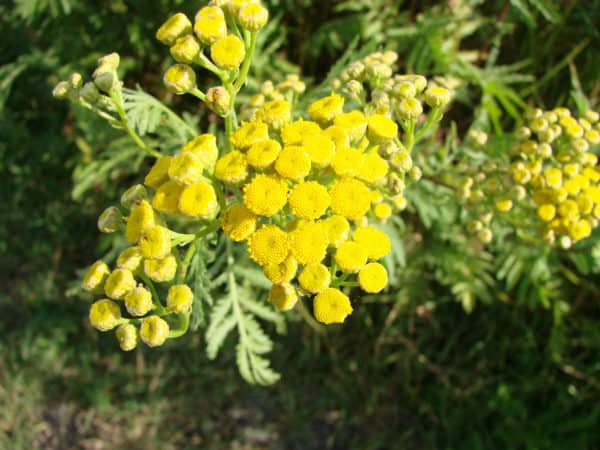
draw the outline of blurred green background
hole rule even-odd
[[[155,30],[169,14],[180,10],[192,14],[205,2],[173,0],[106,0],[98,3],[75,0],[11,0],[0,5],[0,193],[0,449],[304,449],[600,449],[600,331],[597,235],[576,257],[559,259],[552,279],[521,278],[531,286],[510,282],[482,250],[466,250],[434,227],[419,231],[418,246],[407,246],[405,267],[400,275],[405,288],[390,294],[386,303],[373,302],[360,308],[344,326],[332,328],[322,336],[292,317],[287,335],[277,337],[272,363],[283,379],[271,389],[248,386],[238,375],[232,351],[225,351],[213,362],[204,355],[201,334],[192,334],[160,349],[120,353],[111,337],[93,331],[87,320],[88,303],[76,295],[81,269],[110,250],[111,240],[97,234],[96,216],[140,175],[125,163],[99,165],[93,182],[82,183],[81,172],[99,159],[119,135],[90,114],[52,99],[51,87],[75,69],[88,76],[98,57],[113,50],[121,53],[127,86],[139,84],[177,110],[197,114],[199,105],[187,99],[173,98],[161,87],[160,76],[169,62],[168,51],[153,39]],[[399,70],[456,79],[459,96],[446,121],[465,131],[474,120],[495,133],[512,127],[527,103],[549,108],[588,96],[592,107],[600,99],[600,0],[420,1],[366,0],[342,1],[268,0],[272,21],[265,33],[249,90],[265,79],[290,71],[302,73],[311,86],[318,86],[338,59],[373,49],[394,49],[400,53]],[[466,314],[464,290],[453,278],[465,276],[475,287],[467,300],[477,306]],[[492,299],[477,290],[478,283],[485,283]],[[470,268],[462,263],[468,259],[479,265]]]

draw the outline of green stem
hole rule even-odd
[[[247,51],[246,58],[245,58],[238,77],[233,86],[237,94],[246,81],[247,76],[250,68],[255,50],[256,44],[257,33],[253,31],[250,35],[250,42]]]
[[[152,295],[153,303],[157,314],[161,316],[165,315],[170,314],[170,311],[163,306],[153,283],[150,279],[146,274],[142,272],[139,275],[142,280],[150,290]]]
[[[170,330],[168,338],[175,338],[179,337],[183,335],[188,331],[190,320],[190,313],[180,313],[176,315],[178,316],[180,322],[179,327]]]
[[[230,134],[233,133],[234,129],[234,115],[230,112],[231,113],[224,117],[225,123],[225,130],[227,146],[228,150],[231,151],[233,150],[233,146],[230,139]],[[234,106],[232,106],[232,111],[234,110]],[[231,102],[234,103],[234,101]]]
[[[415,137],[414,133],[415,129],[415,120],[411,118],[408,122],[406,132],[406,142],[405,147],[408,152],[410,152],[411,151],[415,141]]]
[[[229,295],[231,296],[234,314],[236,318],[238,331],[242,345],[246,339],[246,330],[244,325],[243,316],[239,300],[236,281],[233,269],[235,262],[233,255],[231,240],[227,239],[226,244],[228,271],[228,281]]]
[[[414,140],[416,142],[420,140],[431,128],[431,127],[439,122],[443,114],[441,108],[436,108],[432,110],[432,111],[425,122],[421,128],[416,134]]]
[[[124,108],[123,103],[120,92],[112,90],[110,96],[114,103],[124,129],[136,144],[144,151],[151,156],[158,158],[162,157],[161,153],[147,146],[147,145],[135,131],[130,125]]]
[[[194,96],[204,102],[206,101],[206,95],[196,87],[192,90],[188,93]]]
[[[201,52],[200,52],[195,62],[199,65],[210,71],[216,75],[222,80],[225,80],[227,73],[220,69]]]

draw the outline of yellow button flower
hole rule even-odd
[[[128,270],[134,272],[140,267],[143,257],[140,248],[137,246],[131,246],[126,249],[118,256],[117,261],[117,267]]]
[[[158,188],[152,200],[152,205],[154,209],[164,213],[176,213],[180,195],[184,187],[172,180],[169,180]]]
[[[334,119],[335,116],[343,112],[344,98],[336,93],[332,93],[331,95],[322,98],[310,104],[306,110],[312,119],[322,123],[328,122]]]
[[[269,293],[269,301],[275,305],[280,311],[286,311],[290,310],[294,307],[298,300],[296,289],[289,283],[282,283],[273,285]]]
[[[577,204],[574,200],[568,199],[559,204],[558,209],[559,215],[564,218],[568,219],[570,221],[576,220],[579,216],[579,209]]]
[[[277,213],[284,207],[287,202],[287,197],[288,189],[286,183],[278,177],[270,175],[258,174],[253,180],[244,187],[244,203],[248,209],[258,215],[271,216]]]
[[[119,305],[115,302],[108,299],[102,299],[93,303],[90,309],[89,318],[92,326],[100,331],[107,331],[112,329],[118,325],[121,320],[121,314]]]
[[[346,241],[337,248],[335,255],[335,260],[339,268],[344,272],[355,273],[359,271],[367,262],[368,254],[365,248],[353,241]]]
[[[291,281],[295,276],[298,268],[298,264],[296,260],[290,255],[281,263],[277,264],[269,264],[264,267],[264,273],[267,279],[273,283],[278,284]]]
[[[199,158],[194,153],[188,152],[183,152],[173,158],[168,170],[168,174],[171,180],[173,180],[182,185],[190,185],[202,180],[202,172],[204,168]]]
[[[495,209],[501,212],[506,212],[511,210],[513,206],[513,203],[511,199],[505,198],[500,198],[495,201]]]
[[[377,293],[384,289],[387,284],[388,277],[387,272],[384,266],[378,263],[369,263],[360,270],[358,274],[358,278],[360,286],[366,293]]]
[[[336,148],[341,148],[350,146],[350,138],[348,134],[347,130],[342,127],[336,125],[332,125],[324,130],[323,134],[331,138],[334,143]]]
[[[363,156],[361,165],[357,176],[364,181],[371,184],[380,184],[385,182],[389,167],[387,161],[382,158],[376,151],[373,151]]]
[[[191,66],[184,64],[175,64],[167,69],[163,77],[163,82],[169,91],[177,95],[182,95],[191,91],[197,87],[196,80],[196,75],[194,70]]]
[[[206,182],[200,182],[186,187],[182,192],[179,200],[178,207],[180,212],[188,216],[196,218],[210,219],[215,216],[219,209],[219,205],[217,199],[216,194],[212,185]]]
[[[560,169],[556,168],[551,168],[544,170],[543,175],[547,185],[550,187],[557,188],[562,186],[562,173]]]
[[[276,141],[272,139],[269,139],[253,144],[248,151],[246,156],[248,164],[258,169],[267,169],[275,162],[279,155],[281,150],[281,145]]]
[[[199,159],[203,167],[209,168],[214,166],[218,158],[219,151],[217,146],[216,137],[212,134],[201,134],[185,144],[182,148],[182,153],[189,152],[195,154]]]
[[[305,266],[298,278],[301,287],[306,291],[313,294],[316,294],[329,287],[331,280],[331,276],[327,267],[320,263],[312,263]]]
[[[207,45],[209,45],[226,36],[227,34],[227,27],[225,17],[222,9],[217,6],[207,6],[200,9],[196,15],[193,30],[201,42]]]
[[[288,101],[280,99],[267,102],[256,111],[256,119],[265,122],[273,129],[278,130],[291,120],[291,105]]]
[[[120,348],[124,351],[130,351],[134,349],[137,345],[137,330],[135,326],[131,324],[121,324],[117,329],[115,334],[117,339],[119,343]]]
[[[451,94],[449,90],[443,87],[439,86],[431,86],[425,91],[424,96],[425,101],[430,107],[435,108],[443,107],[449,103],[451,98]]]
[[[551,204],[544,204],[538,207],[537,213],[540,219],[541,219],[546,222],[549,222],[553,220],[556,214],[556,208]]]
[[[350,225],[348,221],[345,217],[338,215],[333,215],[322,221],[323,225],[324,225],[328,240],[331,246],[337,247],[348,239],[350,229]]]
[[[252,259],[262,266],[273,264],[278,264],[284,261],[288,255],[290,247],[289,239],[287,233],[282,230],[278,227],[274,225],[264,225],[249,237],[248,244],[249,253]]]
[[[307,137],[321,134],[321,129],[316,122],[300,119],[284,125],[281,130],[281,137],[283,142],[286,146],[302,144]]]
[[[330,196],[326,188],[317,182],[313,181],[303,182],[296,185],[289,194],[289,202],[292,213],[298,217],[303,219],[312,220],[319,218],[325,213],[331,202]]]
[[[237,17],[238,22],[241,26],[243,28],[250,31],[255,32],[263,28],[267,23],[269,15],[268,10],[259,3],[249,2],[238,10]]]
[[[192,24],[185,14],[181,13],[176,13],[167,20],[158,30],[156,34],[156,38],[165,45],[173,45],[177,39],[192,32]]]
[[[224,155],[219,159],[217,160],[215,168],[215,174],[216,178],[227,183],[236,184],[241,182],[248,176],[248,166],[245,155],[241,151],[234,150]]]
[[[152,188],[157,189],[158,187],[169,179],[168,172],[169,167],[173,158],[170,156],[163,156],[157,160],[149,172],[146,176],[144,180],[144,184]]]
[[[324,134],[310,135],[304,138],[302,146],[308,154],[311,162],[315,167],[322,168],[327,167],[331,162],[335,154],[335,145],[333,141],[330,137],[323,133]]]
[[[102,261],[96,261],[88,270],[85,275],[83,279],[82,286],[84,290],[89,291],[94,291],[103,288],[104,284],[110,273],[110,270],[107,264]]]
[[[323,260],[325,256],[329,242],[324,225],[320,222],[306,222],[298,225],[294,230],[290,232],[289,237],[291,252],[294,257],[300,264],[317,263]]]
[[[268,125],[259,121],[244,122],[230,137],[231,143],[236,147],[240,149],[246,149],[257,143],[269,139]]]
[[[359,110],[355,110],[350,112],[337,115],[334,120],[334,125],[339,126],[345,129],[351,141],[356,141],[364,137],[367,127],[367,120],[363,113]]]
[[[386,221],[392,214],[392,209],[389,204],[385,203],[378,203],[373,207],[373,211],[375,215],[376,218],[382,221]]]
[[[170,287],[168,292],[167,299],[167,308],[171,311],[179,313],[188,313],[191,311],[193,300],[193,295],[192,291],[189,286],[182,284],[174,285]]]
[[[331,200],[331,208],[333,212],[352,220],[359,219],[367,213],[370,207],[370,200],[371,198],[369,189],[360,181],[352,179],[341,179],[335,181],[330,190]]]
[[[384,115],[378,114],[374,114],[368,118],[368,122],[367,135],[370,142],[377,144],[386,143],[394,138],[398,133],[398,125],[390,118]]]
[[[212,44],[210,50],[211,54],[211,58],[217,67],[226,70],[233,70],[238,68],[244,60],[246,54],[244,44],[241,39],[234,35],[228,35],[228,36],[221,38]]]
[[[194,36],[190,34],[181,37],[170,47],[170,52],[175,61],[186,64],[191,64],[195,62],[202,49],[200,41]]]
[[[152,298],[152,294],[145,288],[141,286],[138,286],[126,295],[124,299],[125,306],[129,314],[133,316],[143,316],[147,314],[153,307]]]
[[[145,230],[140,237],[139,246],[142,254],[145,258],[156,259],[161,259],[168,255],[171,251],[171,232],[166,228],[158,225]]]
[[[143,320],[140,329],[140,337],[143,342],[150,347],[155,347],[164,344],[169,334],[169,326],[167,322],[158,316],[154,315],[148,317]]]
[[[568,228],[569,235],[574,242],[578,241],[587,237],[591,235],[591,226],[589,221],[582,219],[570,224]]]
[[[256,215],[244,205],[240,204],[233,205],[226,211],[221,220],[222,229],[229,238],[237,242],[246,240],[256,229]]]
[[[311,160],[305,148],[301,146],[289,146],[282,149],[275,163],[275,170],[283,177],[292,180],[301,180],[309,174],[311,167]]]
[[[135,288],[136,284],[135,280],[131,271],[123,269],[114,269],[108,277],[105,283],[104,288],[105,294],[110,298],[116,300],[122,300],[129,292]]]
[[[144,273],[154,281],[157,282],[167,282],[172,280],[175,276],[177,265],[175,257],[172,254],[162,259],[148,259],[144,260]]]
[[[315,297],[313,306],[315,318],[320,322],[325,324],[338,323],[343,323],[345,319],[353,310],[349,298],[339,290],[334,288],[327,288],[320,293]]]
[[[357,175],[362,167],[363,163],[363,155],[359,150],[347,147],[345,148],[338,148],[331,162],[331,168],[334,170],[335,174],[341,177],[346,176],[351,177]]]
[[[389,237],[382,231],[371,226],[366,226],[357,228],[354,233],[354,241],[366,251],[369,259],[379,259],[385,256],[391,252],[391,243]]]

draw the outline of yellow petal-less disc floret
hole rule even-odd
[[[202,180],[202,172],[204,168],[199,157],[190,152],[183,152],[173,158],[168,170],[168,174],[171,180],[173,180],[182,185],[190,185]]]
[[[560,169],[556,168],[551,168],[544,170],[543,175],[547,185],[550,187],[557,188],[562,186],[562,173]]]
[[[142,254],[145,258],[156,259],[161,259],[168,255],[171,251],[171,232],[166,228],[158,225],[147,229],[140,235],[139,246]]]
[[[322,98],[312,103],[308,106],[307,111],[311,118],[321,123],[327,123],[334,119],[334,117],[343,112],[344,98],[338,94],[333,93],[330,95]]]
[[[143,257],[139,246],[131,246],[121,252],[117,259],[117,264],[118,268],[125,269],[134,272],[140,267]]]
[[[335,255],[335,260],[338,266],[343,272],[356,273],[367,263],[368,253],[361,245],[353,241],[346,241],[337,248]]]
[[[288,187],[284,180],[272,175],[257,174],[253,180],[244,187],[244,204],[254,213],[258,215],[271,216],[277,213],[284,207],[287,202]]]
[[[259,3],[250,2],[243,6],[238,10],[237,17],[238,22],[243,28],[252,32],[256,32],[264,27],[268,21],[269,15],[268,10]]]
[[[191,66],[184,64],[175,64],[167,69],[163,77],[163,83],[169,91],[177,95],[182,95],[191,91],[197,87],[196,80],[196,74],[194,70]]]
[[[257,143],[269,139],[268,125],[259,121],[244,122],[230,137],[231,143],[239,149],[246,149]]]
[[[291,281],[295,277],[298,267],[298,262],[290,255],[281,263],[277,264],[269,264],[264,267],[264,273],[267,279],[274,284],[278,284]]]
[[[150,347],[154,347],[162,345],[168,337],[169,333],[169,326],[166,321],[158,316],[154,315],[148,317],[143,320],[140,329],[140,337],[143,342]]]
[[[193,28],[194,32],[202,43],[208,45],[212,44],[227,35],[227,27],[225,17],[222,9],[217,6],[206,6],[199,10],[195,17],[195,22]]]
[[[426,104],[433,108],[443,107],[449,103],[451,98],[451,94],[449,90],[443,87],[439,86],[431,86],[424,92],[424,99]]]
[[[331,162],[331,167],[337,176],[342,177],[346,176],[351,177],[358,174],[363,164],[363,154],[357,149],[348,147],[344,148],[338,148]]]
[[[333,215],[322,221],[326,231],[328,240],[330,246],[337,247],[348,239],[350,229],[350,225],[347,219],[340,215]]]
[[[152,199],[152,207],[158,211],[165,213],[176,213],[179,200],[183,187],[178,183],[172,180],[169,180],[158,188]]]
[[[511,199],[505,198],[500,198],[495,201],[495,209],[501,212],[506,212],[511,210],[513,206],[513,203]]]
[[[247,152],[246,156],[248,164],[257,169],[266,169],[272,166],[280,154],[281,146],[278,142],[272,139],[267,139],[251,146]]]
[[[569,225],[568,230],[569,235],[574,242],[575,242],[590,236],[592,228],[590,222],[584,219],[579,220],[574,222]]]
[[[127,218],[126,233],[127,240],[132,243],[138,242],[140,236],[143,231],[154,226],[155,224],[155,214],[153,208],[147,200],[143,200],[132,207],[130,216]]]
[[[218,149],[215,135],[207,133],[197,136],[182,147],[182,153],[189,152],[194,154],[199,158],[202,165],[207,168],[213,167],[218,157]]]
[[[313,294],[316,294],[329,287],[331,280],[331,275],[327,267],[320,263],[313,263],[305,266],[304,268],[298,277],[298,281],[301,287],[306,291]]]
[[[283,177],[292,180],[301,180],[309,174],[311,167],[311,161],[307,151],[303,146],[289,146],[282,149],[275,163],[275,170]]]
[[[275,305],[280,311],[286,311],[290,310],[294,307],[298,300],[296,289],[289,283],[285,282],[280,284],[274,284],[271,289],[269,293],[269,301]]]
[[[312,220],[319,218],[325,213],[331,202],[330,196],[326,188],[322,185],[315,181],[302,182],[294,186],[289,195],[289,203],[292,213],[298,217],[303,219]]]
[[[315,167],[322,168],[327,167],[331,162],[335,154],[335,145],[332,139],[324,133],[320,134],[310,135],[304,138],[302,145],[308,154],[311,162]]]
[[[358,174],[359,179],[371,184],[380,184],[385,182],[389,167],[388,162],[384,159],[375,151],[373,151],[363,156],[362,161]]]
[[[376,218],[380,220],[381,221],[386,221],[392,214],[392,209],[390,205],[386,203],[377,203],[373,208],[373,212]]]
[[[229,238],[237,242],[245,240],[256,230],[256,215],[243,204],[234,204],[223,215],[221,221],[222,229]]]
[[[177,13],[172,16],[164,23],[161,26],[156,33],[156,38],[164,44],[170,46],[174,44],[177,39],[192,32],[192,24],[185,14],[181,13]]]
[[[330,138],[331,138],[334,143],[336,148],[346,147],[350,146],[350,139],[347,130],[342,127],[336,125],[332,125],[327,128],[322,133]]]
[[[353,179],[341,179],[335,181],[330,190],[331,200],[331,208],[333,212],[353,221],[364,216],[368,211],[370,207],[370,202],[371,198],[370,191],[363,182]]]
[[[144,180],[144,184],[152,188],[157,189],[158,187],[169,179],[168,172],[169,167],[173,158],[174,157],[168,156],[163,156],[157,160],[151,169],[146,176]]]
[[[275,225],[264,225],[251,235],[248,241],[248,247],[249,253],[252,259],[262,266],[270,264],[278,264],[284,261],[288,255],[290,248],[289,238],[287,233]]]
[[[241,182],[248,176],[248,166],[245,155],[239,151],[235,150],[227,153],[217,160],[215,167],[215,174],[216,178],[227,183],[236,184]]]
[[[346,130],[351,141],[356,141],[364,137],[367,127],[367,120],[363,113],[359,110],[355,110],[350,112],[337,115],[334,120],[334,125],[339,126]]]
[[[106,295],[110,298],[116,300],[122,300],[129,292],[135,288],[136,284],[135,280],[131,271],[123,269],[114,269],[105,282],[104,289]]]
[[[149,290],[142,286],[138,286],[126,295],[124,299],[125,306],[129,314],[133,316],[144,316],[153,308],[152,295]]]
[[[246,55],[244,44],[241,39],[234,35],[229,35],[218,40],[211,45],[210,54],[211,52],[211,58],[217,67],[226,70],[230,70],[237,69],[243,61]]]
[[[197,60],[198,56],[202,49],[202,46],[199,40],[193,35],[189,34],[181,37],[171,46],[170,53],[175,61],[186,64],[192,64]]]
[[[320,293],[315,297],[313,307],[315,318],[320,322],[325,324],[338,323],[343,323],[345,319],[353,310],[349,298],[339,290],[334,288],[327,288]]]
[[[323,260],[325,256],[329,242],[324,225],[320,222],[306,222],[298,225],[294,230],[289,233],[289,239],[291,252],[295,259],[301,264],[317,263]]]
[[[266,103],[256,111],[256,119],[266,123],[273,129],[278,130],[291,120],[291,105],[288,101],[280,99],[273,100]]]
[[[171,311],[178,313],[189,313],[192,307],[193,299],[193,295],[192,291],[189,286],[182,284],[170,286],[167,297],[167,308]]]
[[[89,318],[92,326],[100,331],[107,331],[112,329],[120,323],[121,319],[121,313],[119,305],[114,301],[107,299],[102,299],[93,303],[90,309]]]
[[[186,187],[182,192],[179,199],[178,207],[180,212],[190,217],[208,219],[213,218],[219,210],[219,206],[215,191],[212,185],[206,182],[200,182]]]
[[[162,259],[148,259],[144,260],[144,273],[154,281],[157,282],[167,282],[172,280],[175,276],[177,265],[176,259],[173,255],[169,255]]]
[[[283,142],[286,146],[302,144],[307,137],[321,134],[321,129],[317,123],[312,121],[308,121],[301,119],[295,121],[284,125],[281,130],[281,137]]]
[[[389,237],[382,231],[371,226],[366,226],[357,228],[354,233],[354,241],[366,251],[369,259],[379,259],[385,256],[391,252],[391,243]]]
[[[132,324],[127,323],[125,324],[121,324],[117,329],[115,334],[120,346],[121,350],[126,351],[130,351],[134,349],[137,345],[138,335],[136,327]]]
[[[102,289],[110,273],[110,270],[107,264],[100,260],[94,263],[88,270],[85,275],[83,279],[82,286],[84,290],[88,291],[92,291]]]
[[[370,142],[377,144],[386,143],[395,137],[398,132],[398,125],[390,118],[384,115],[378,114],[374,114],[368,118],[368,122],[367,135]]]
[[[387,272],[384,266],[378,263],[369,263],[360,270],[358,274],[358,278],[360,286],[366,293],[377,293],[384,289],[387,284],[388,277]]]

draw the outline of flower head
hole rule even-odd
[[[256,215],[243,204],[234,204],[223,215],[221,221],[222,228],[226,235],[231,239],[238,242],[246,240],[256,229]]]
[[[202,181],[186,187],[182,192],[179,199],[178,207],[180,212],[190,217],[208,219],[213,218],[219,210],[219,205],[217,199],[216,194],[212,185],[206,182]]]
[[[290,246],[288,234],[275,225],[264,225],[248,238],[248,249],[252,259],[262,266],[273,264],[278,264],[284,261],[289,252]]]
[[[244,203],[248,209],[257,215],[272,216],[281,210],[287,202],[288,189],[286,183],[281,179],[272,175],[257,174],[253,180],[244,187]]]
[[[336,323],[343,323],[345,319],[353,310],[349,298],[339,290],[334,288],[326,288],[314,298],[314,304],[313,306],[315,318],[320,322],[327,324]]]
[[[179,313],[189,313],[192,307],[193,299],[193,295],[192,291],[189,286],[182,284],[174,285],[170,287],[168,292],[167,299],[167,308],[171,311]]]
[[[121,314],[119,305],[115,302],[108,299],[101,299],[92,304],[89,314],[89,318],[92,326],[100,331],[107,331],[112,329],[118,325],[121,320]]]
[[[169,333],[169,326],[166,321],[158,316],[154,315],[148,317],[143,320],[140,329],[140,337],[143,342],[150,347],[154,347],[162,345],[168,337]]]

